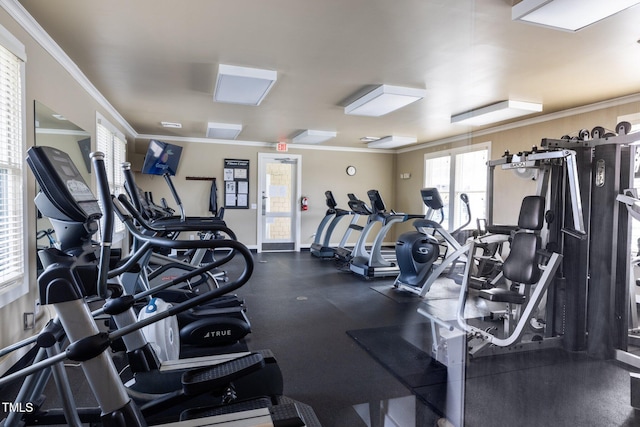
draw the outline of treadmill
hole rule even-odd
[[[358,241],[362,238],[362,234],[366,226],[363,226],[358,223],[360,217],[364,217],[369,218],[373,213],[369,206],[363,201],[357,198],[352,192],[348,194],[349,199],[348,204],[354,216],[346,231],[347,237],[351,235],[353,231],[360,233]],[[348,263],[352,260],[354,248],[346,247],[346,238],[343,238],[344,245],[342,242],[338,247],[334,248],[334,258],[340,262]]]
[[[335,255],[335,247],[331,247],[331,237],[338,223],[344,218],[351,216],[353,217],[350,225],[358,221],[359,215],[352,211],[343,209],[337,207],[337,203],[331,191],[329,190],[325,192],[326,202],[328,209],[317,229],[314,241],[309,249],[312,255],[322,259],[332,259]],[[354,228],[348,227],[341,240],[338,247],[344,247]]]
[[[423,218],[423,215],[418,215],[401,213],[397,213],[393,211],[387,212],[385,204],[378,190],[369,190],[367,194],[370,200],[373,213],[369,216],[369,220],[358,241],[354,249],[352,258],[349,267],[351,271],[363,277],[368,278],[397,276],[399,272],[399,268],[395,260],[384,256],[383,253],[383,244],[387,234],[394,224],[404,222],[413,219]],[[366,245],[367,238],[377,223],[381,223],[381,228],[375,237],[370,250],[367,250]]]

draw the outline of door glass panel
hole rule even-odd
[[[274,241],[291,241],[291,218],[286,218],[278,217],[276,218],[269,218],[267,222],[265,232],[266,236],[265,240]]]
[[[294,250],[296,246],[296,229],[295,225],[297,210],[296,194],[297,160],[288,158],[265,159],[262,180],[263,184],[262,231],[262,250]]]

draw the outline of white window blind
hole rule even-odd
[[[126,142],[123,135],[119,133],[102,117],[98,116],[97,123],[97,150],[105,154],[105,166],[109,183],[109,187],[112,194],[118,195],[124,192],[124,176],[121,169],[121,165],[126,159]],[[116,218],[114,226],[114,233],[116,233],[124,231],[124,224]]]
[[[7,292],[12,288],[22,286],[25,281],[25,225],[23,180],[24,174],[23,121],[23,100],[22,61],[7,49],[0,45],[0,292]]]

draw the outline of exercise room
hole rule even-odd
[[[0,426],[101,426],[337,427],[640,426],[640,419],[640,105],[640,1],[511,0],[301,1],[140,0],[136,1],[0,0]]]

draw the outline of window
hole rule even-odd
[[[24,65],[26,58],[23,45],[4,29],[0,26],[0,306],[6,305],[28,292],[27,257],[27,238],[28,222],[26,212],[25,169],[25,110]]]
[[[461,193],[466,193],[469,199],[471,212],[471,221],[468,228],[475,228],[477,219],[486,218],[487,166],[490,144],[486,143],[454,150],[425,154],[425,187],[434,187],[438,189],[444,203],[444,215],[443,226],[451,230],[458,228],[467,221],[467,214],[460,197]],[[449,207],[450,200],[454,201],[453,208]]]
[[[105,165],[111,193],[117,195],[124,192],[124,176],[121,167],[122,163],[126,161],[126,141],[123,134],[108,122],[108,121],[98,113],[97,118],[97,128],[96,132],[97,138],[97,150],[105,154]],[[114,233],[120,233],[124,231],[124,224],[116,218],[114,226]]]

